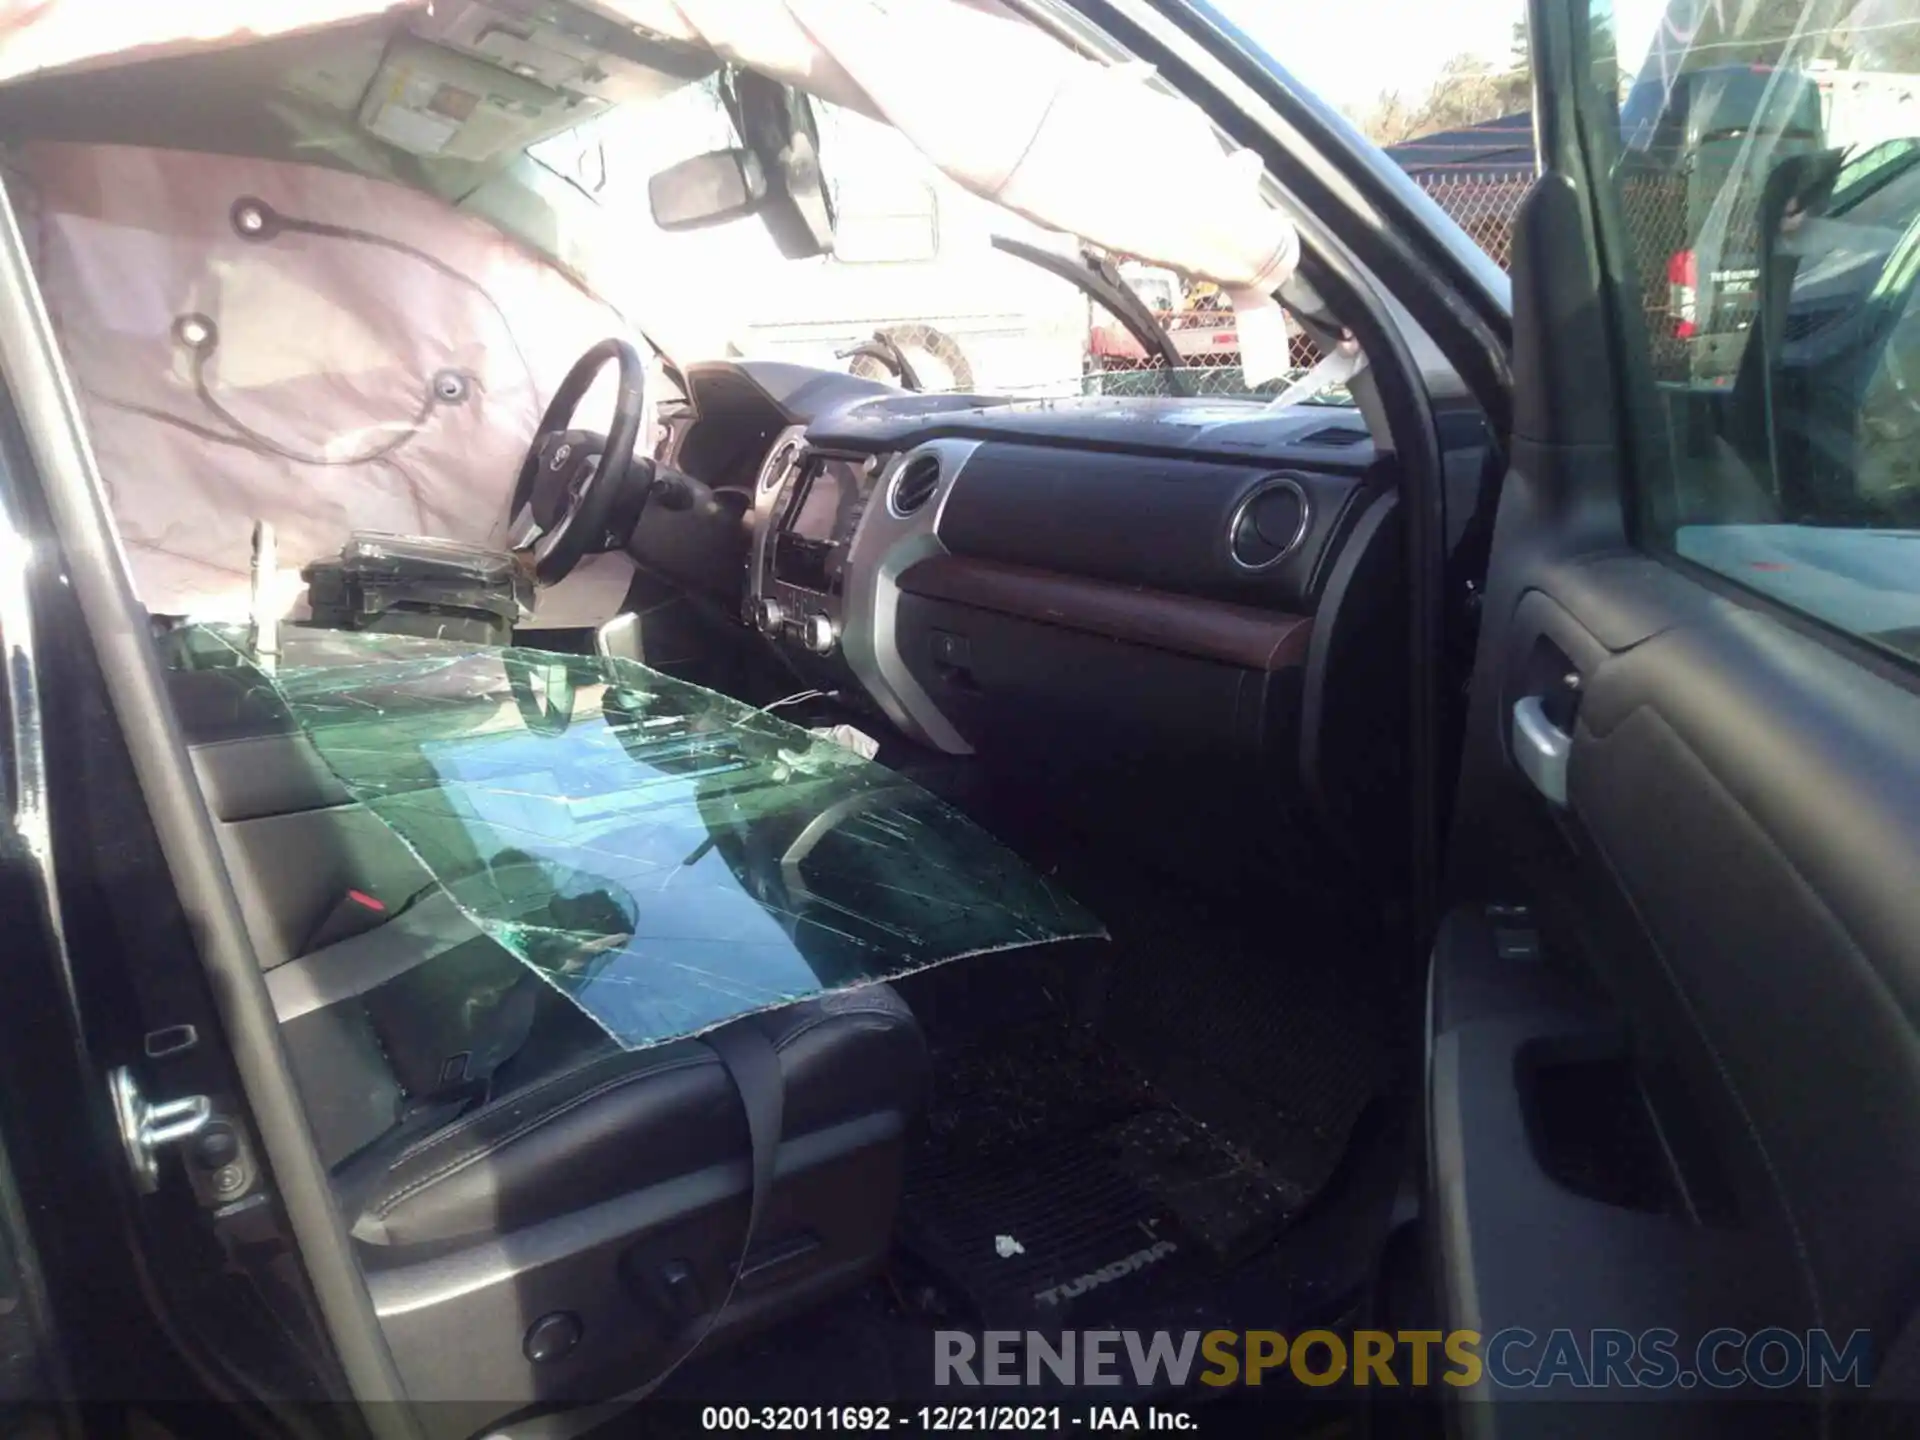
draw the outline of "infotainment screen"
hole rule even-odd
[[[813,462],[796,512],[789,527],[789,533],[804,539],[831,542],[843,536],[842,515],[860,500],[861,471],[858,462],[834,457],[823,457]]]
[[[831,456],[816,456],[807,462],[785,521],[773,538],[773,573],[776,580],[810,591],[828,593],[835,589],[844,563],[846,547],[856,527],[872,471],[860,461]]]

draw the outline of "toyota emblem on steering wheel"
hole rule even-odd
[[[570,443],[563,443],[554,450],[550,460],[549,468],[554,471],[559,471],[571,456],[572,448]]]

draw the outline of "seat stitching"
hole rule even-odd
[[[400,1153],[389,1166],[389,1173],[400,1168],[410,1160],[467,1130],[479,1125],[499,1112],[491,1106],[481,1109],[440,1131],[416,1141]],[[537,1083],[506,1098],[506,1103],[519,1103],[562,1084],[588,1070],[624,1056],[603,1056]],[[704,1058],[695,1056],[630,1072],[631,1079],[651,1074],[661,1074],[690,1065],[708,1063]]]
[[[790,1044],[823,1025],[835,1020],[852,1016],[874,1016],[897,1019],[901,1018],[900,1011],[889,1007],[850,1008],[816,1016],[782,1036],[775,1044],[776,1050],[784,1051]]]
[[[442,1167],[387,1195],[373,1207],[373,1216],[382,1219],[403,1200],[469,1164],[497,1152],[534,1129],[598,1097],[638,1080],[717,1062],[717,1058],[690,1057],[672,1064],[618,1076],[574,1097],[558,1107],[532,1117],[500,1137],[455,1158]],[[860,1015],[899,1018],[899,1011],[890,1007],[850,1008],[815,1017],[780,1039],[775,1050],[785,1050],[789,1044],[834,1019]],[[452,1136],[455,1130],[478,1123],[488,1112],[483,1112],[420,1145],[422,1150]],[[389,1173],[398,1168],[406,1156],[389,1168]],[[535,1094],[539,1086],[521,1096]]]
[[[498,1112],[489,1108],[477,1112],[432,1135],[415,1142],[400,1153],[389,1166],[389,1173],[400,1168],[409,1161],[483,1122]],[[882,1006],[863,1006],[844,1009],[812,1017],[805,1023],[789,1032],[777,1042],[776,1049],[784,1050],[791,1043],[832,1020],[852,1016],[876,1016],[882,1018],[902,1018],[898,1008]],[[515,1102],[522,1101],[562,1083],[594,1065],[607,1063],[611,1057],[603,1057],[538,1083],[510,1098]],[[694,1057],[638,1072],[634,1075],[667,1073],[687,1065],[708,1063],[705,1059]]]
[[[539,1126],[603,1095],[645,1078],[708,1063],[700,1060],[686,1060],[667,1067],[618,1076],[576,1096],[559,1106],[531,1117],[503,1135],[456,1157],[440,1168],[390,1194],[377,1203],[372,1212],[376,1218],[382,1218],[403,1199],[472,1162],[492,1154]]]
[[[686,1060],[669,1067],[619,1076],[574,1097],[558,1107],[530,1118],[506,1133],[457,1157],[446,1164],[383,1198],[372,1211],[376,1218],[384,1218],[400,1201],[473,1162],[488,1157],[543,1124],[608,1093],[641,1079],[706,1063],[699,1060]]]

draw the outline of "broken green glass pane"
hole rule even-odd
[[[739,1015],[981,953],[1105,933],[1090,914],[968,818],[882,766],[761,710],[624,660],[489,648],[401,635],[287,628],[271,669],[255,663],[241,630],[194,626],[182,636],[180,664],[248,667],[268,686],[349,793],[393,829],[479,929],[566,995],[628,1049],[698,1033]]]

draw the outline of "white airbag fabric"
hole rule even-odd
[[[508,494],[546,396],[581,350],[626,327],[614,310],[534,253],[424,194],[333,170],[257,159],[112,146],[39,143],[14,151],[11,183],[56,328],[87,409],[96,449],[144,603],[156,611],[235,618],[246,609],[251,523],[261,517],[278,527],[287,603],[298,595],[298,566],[335,551],[351,529],[375,529],[500,544]],[[1031,26],[954,0],[598,0],[598,7],[889,122],[957,183],[1046,227],[1221,285],[1235,305],[1247,378],[1259,384],[1288,370],[1286,323],[1271,296],[1300,258],[1296,227],[1264,199],[1256,156],[1227,150],[1197,108],[1154,87],[1148,74],[1082,57]],[[298,29],[390,8],[363,0],[140,0],[0,0],[0,80],[134,52],[168,52]],[[542,595],[541,624],[587,623],[610,615],[629,574],[622,556],[582,566],[578,617],[556,593]],[[260,243],[235,232],[230,208],[243,195],[265,200],[276,212],[362,237],[296,231]],[[212,321],[219,344],[198,362],[177,329],[190,314]],[[469,382],[456,404],[426,400],[446,372]]]
[[[1246,378],[1256,384],[1282,376],[1289,369],[1284,319],[1271,294],[1297,267],[1301,248],[1294,223],[1261,195],[1262,166],[1252,152],[1227,150],[1192,103],[1154,88],[1145,68],[1109,66],[1075,54],[1033,27],[948,0],[601,0],[601,6],[670,38],[700,43],[738,63],[885,120],[958,184],[1050,228],[1221,285],[1236,307]]]
[[[354,528],[502,544],[510,489],[547,397],[582,351],[623,327],[615,313],[548,264],[484,224],[416,191],[313,166],[143,148],[39,143],[18,150],[9,184],[35,259],[37,274],[89,422],[91,437],[142,601],[155,612],[244,619],[248,607],[252,520],[265,517],[278,530],[283,610],[299,597],[298,566],[335,552]],[[282,217],[361,227],[388,243],[288,232],[266,242],[242,239],[228,217],[243,195],[263,201]],[[210,320],[218,341],[200,367],[204,398],[176,327],[191,314]],[[582,589],[602,569],[622,572],[597,588],[602,603],[617,607],[631,574],[615,555],[576,572]],[[419,415],[436,376],[463,378],[464,397]],[[565,624],[549,606],[543,594],[539,623]]]

